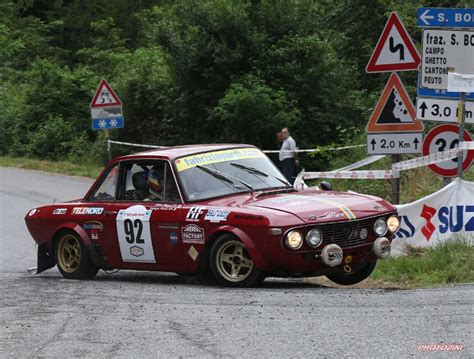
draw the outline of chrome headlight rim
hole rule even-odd
[[[390,233],[396,233],[400,227],[400,217],[397,215],[394,214],[389,216],[386,222],[387,224],[387,228]],[[390,228],[392,220],[393,221],[396,220],[396,224],[395,229]]]
[[[388,229],[387,222],[385,218],[384,217],[380,217],[374,222],[373,229],[374,233],[379,237],[381,237],[383,236],[387,233]],[[377,231],[377,229],[376,228],[380,226],[381,225],[382,225],[383,231]]]
[[[302,233],[298,230],[291,230],[286,233],[284,240],[285,247],[290,250],[294,251],[298,250],[302,247],[303,243],[303,237]],[[290,245],[290,237],[292,237],[295,236],[297,237],[293,239],[299,238],[298,242],[297,240],[297,245],[295,246]]]
[[[306,242],[308,246],[312,248],[316,248],[320,246],[322,244],[323,240],[323,235],[322,231],[318,228],[312,228],[306,235]],[[319,237],[317,244],[312,244],[310,240],[310,238],[314,233],[318,233]]]

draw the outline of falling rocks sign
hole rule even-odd
[[[401,218],[401,226],[392,244],[392,255],[396,255],[403,254],[405,245],[409,245],[417,247],[433,247],[441,243],[459,238],[469,241],[474,246],[474,182],[470,182],[459,179],[456,179],[441,190],[419,200],[409,204],[397,206],[398,212]]]

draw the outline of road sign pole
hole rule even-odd
[[[392,193],[392,204],[399,204],[400,200],[399,196],[400,192],[400,179],[399,177],[397,178],[393,178],[391,179]],[[400,155],[392,155],[391,157],[392,161],[392,165],[398,162],[400,162]]]
[[[462,91],[461,95],[461,99],[459,104],[460,110],[458,111],[459,115],[459,146],[464,140],[464,129],[466,112],[465,109],[465,105],[466,93]],[[460,153],[458,157],[457,168],[457,177],[461,178],[462,180],[463,174],[463,151],[460,151]]]
[[[108,129],[105,129],[104,131],[104,135],[107,142],[107,146],[108,160],[109,162],[112,158],[112,155],[110,141],[109,143],[110,137],[110,133]]]

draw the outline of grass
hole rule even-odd
[[[463,283],[470,283],[474,282],[474,246],[470,245],[466,240],[460,239],[455,239],[445,242],[434,248],[424,249],[409,247],[406,248],[407,256],[392,257],[386,260],[380,260],[370,278],[376,281],[392,283],[406,287],[418,288],[421,287],[437,287]]]
[[[42,160],[25,158],[11,157],[0,157],[0,166],[7,167],[13,167],[33,170],[37,170],[68,175],[87,177],[96,179],[103,167],[95,164],[85,163],[80,164],[63,161],[59,162],[55,161]]]

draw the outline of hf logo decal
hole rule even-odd
[[[191,207],[188,212],[186,216],[186,220],[189,221],[199,221],[206,208],[204,207]]]

